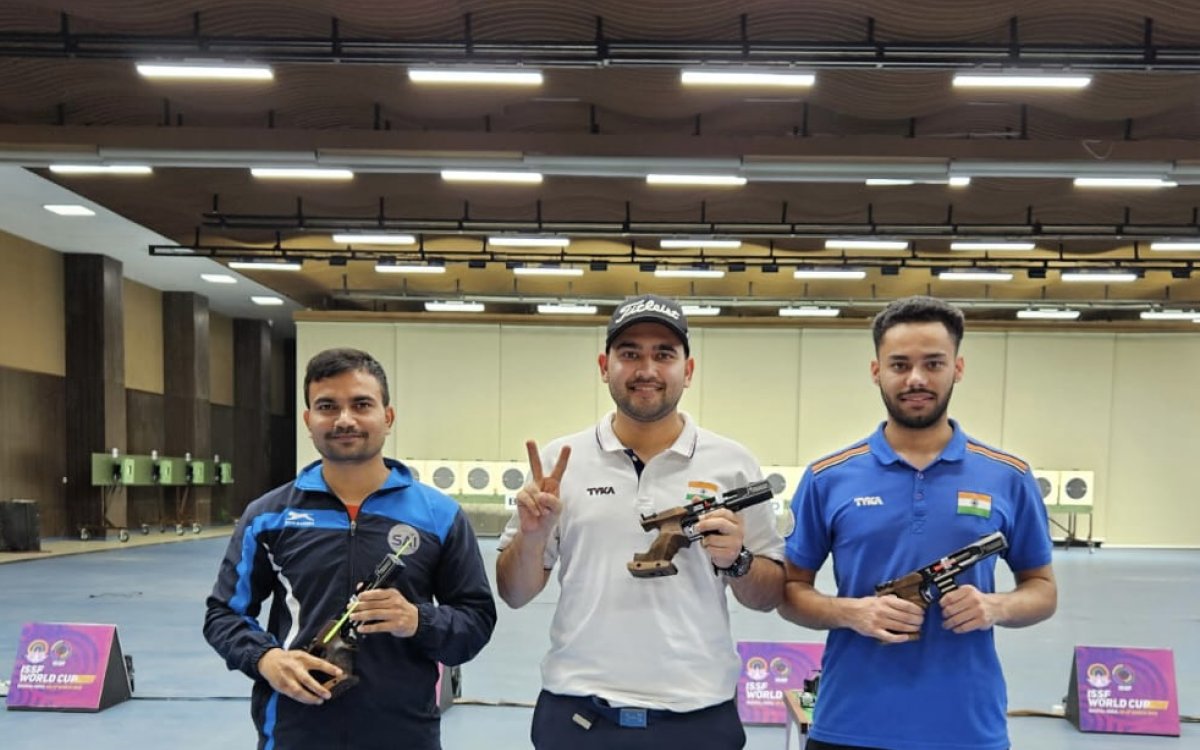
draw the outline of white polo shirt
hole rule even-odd
[[[673,559],[678,575],[651,579],[635,579],[625,567],[635,552],[646,552],[658,532],[643,532],[639,517],[689,503],[689,492],[706,491],[718,494],[762,479],[760,465],[742,445],[702,429],[684,413],[685,426],[676,443],[644,465],[640,480],[631,457],[613,432],[611,412],[595,427],[545,445],[541,459],[548,472],[563,445],[571,445],[571,458],[561,484],[562,514],[547,546],[544,564],[548,570],[561,560],[558,572],[561,592],[550,630],[551,648],[542,663],[543,688],[557,694],[602,697],[617,705],[692,712],[733,698],[741,665],[730,633],[726,593],[727,578],[715,574],[709,558],[698,543],[680,550]],[[783,547],[769,502],[743,510],[746,547],[758,555],[782,561]],[[520,527],[515,512],[498,544],[504,550]]]

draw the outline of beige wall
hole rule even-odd
[[[123,279],[123,307],[125,388],[160,394],[164,392],[162,302],[162,292],[127,279]]]
[[[8,271],[0,276],[0,366],[22,370],[61,376],[65,376],[65,318],[63,266],[62,256],[56,252],[0,231],[0,266]]]
[[[969,332],[962,349],[966,365],[963,382],[957,386],[951,412],[974,437],[1015,453],[1042,469],[1089,469],[1096,472],[1094,534],[1108,544],[1200,547],[1200,514],[1193,512],[1199,498],[1193,466],[1200,442],[1200,334]],[[375,353],[389,373],[399,419],[387,447],[391,455],[424,459],[521,460],[525,438],[545,440],[585,428],[612,405],[595,365],[604,332],[598,327],[533,327],[495,324],[337,323],[298,322],[297,359],[301,367],[313,353],[328,346],[357,346]],[[804,464],[867,435],[885,415],[868,368],[873,353],[870,334],[864,330],[699,328],[692,335],[697,374],[682,404],[702,425],[746,444],[766,466]],[[317,457],[301,425],[297,436],[300,465]]]
[[[230,406],[234,405],[233,338],[233,326],[231,318],[210,311],[209,330],[210,381],[210,403]]]

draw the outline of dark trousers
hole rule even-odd
[[[738,750],[744,747],[745,736],[734,700],[692,712],[650,711],[647,715],[645,728],[621,726],[614,718],[614,710],[597,706],[592,698],[557,695],[543,690],[539,696],[532,721],[531,738],[536,750],[665,750],[669,748],[685,748],[689,750]]]

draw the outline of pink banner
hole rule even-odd
[[[51,623],[27,623],[23,626],[12,674],[7,702],[8,708],[63,710],[99,710],[105,675],[116,633],[114,625]]]
[[[1168,649],[1085,647],[1075,648],[1075,696],[1079,704],[1068,708],[1078,711],[1078,729],[1086,732],[1180,736],[1179,711],[1172,652]]]
[[[785,725],[787,721],[787,709],[784,702],[784,691],[801,690],[805,679],[811,677],[820,667],[824,644],[741,641],[736,646],[742,662],[742,669],[738,684],[737,701],[739,714],[744,724],[762,724]]]

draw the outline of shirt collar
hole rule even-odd
[[[317,491],[329,494],[334,494],[330,489],[325,481],[321,470],[322,460],[317,460],[304,467],[299,473],[295,482],[297,488],[304,491]],[[408,467],[398,461],[386,457],[384,461],[390,470],[388,476],[377,490],[372,494],[408,487],[413,484],[412,474]]]
[[[888,465],[901,462],[901,458],[890,445],[885,436],[885,429],[887,421],[881,423],[877,429],[868,439],[871,452],[881,464]],[[950,419],[949,423],[953,430],[951,438],[939,456],[930,466],[940,461],[948,461],[955,462],[960,461],[965,457],[967,438],[965,433],[954,419]]]
[[[698,427],[690,416],[685,412],[679,412],[684,422],[684,427],[674,443],[670,446],[668,450],[689,458],[694,454],[698,435]],[[613,426],[615,411],[611,411],[599,421],[596,430],[597,441],[604,452],[624,452],[626,447],[616,435]]]

